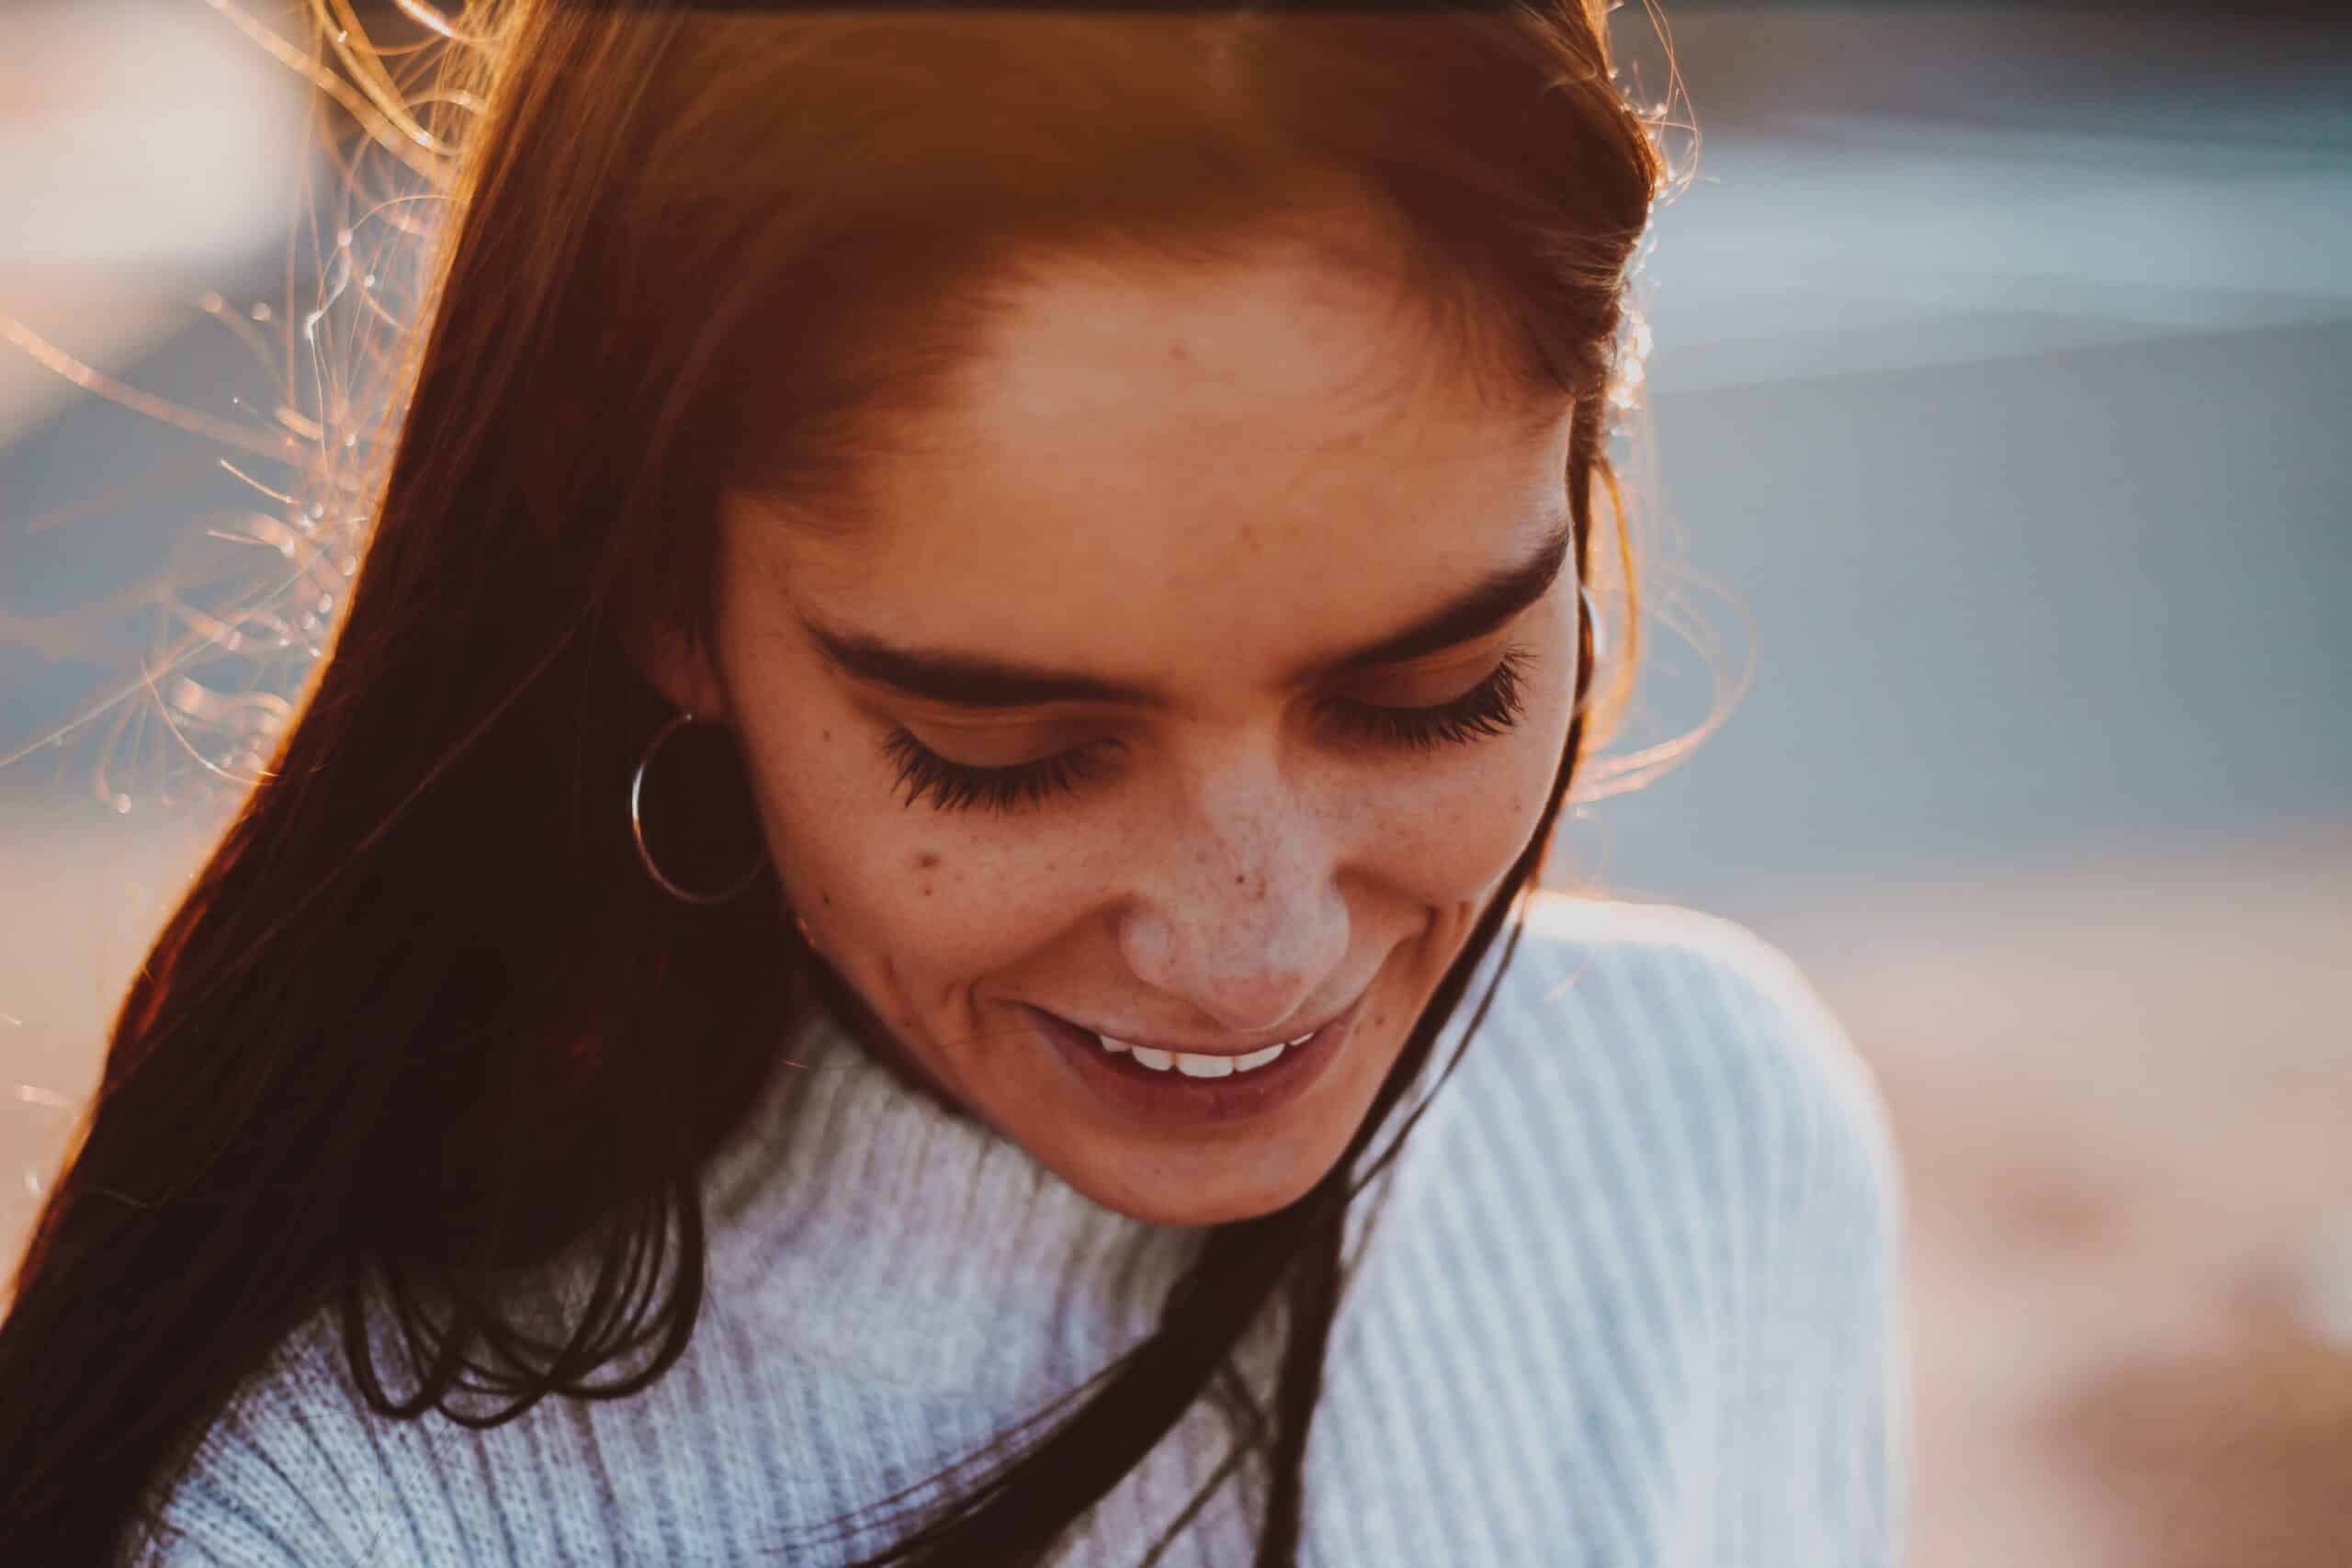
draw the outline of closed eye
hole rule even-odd
[[[1039,807],[1057,795],[1076,795],[1081,784],[1098,771],[1116,740],[1104,739],[1030,762],[1006,767],[982,767],[953,761],[933,751],[900,727],[885,738],[882,750],[899,770],[896,784],[908,807],[928,797],[938,811],[981,809],[1002,815]],[[1531,649],[1515,645],[1506,649],[1492,671],[1472,690],[1442,705],[1423,707],[1394,707],[1334,698],[1322,704],[1322,712],[1346,735],[1389,750],[1417,754],[1507,733],[1523,717],[1525,680],[1536,658]]]

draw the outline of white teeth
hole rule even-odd
[[[1129,1054],[1136,1064],[1155,1071],[1176,1070],[1190,1078],[1218,1078],[1267,1066],[1279,1057],[1287,1047],[1300,1041],[1282,1043],[1235,1057],[1165,1051],[1098,1035],[1102,1047],[1113,1054]]]

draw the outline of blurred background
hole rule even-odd
[[[1627,748],[1723,724],[1646,788],[1595,802],[1562,835],[1554,874],[1728,914],[1796,955],[1880,1077],[1905,1165],[1917,1412],[1916,1568],[2017,1562],[2145,1568],[2322,1568],[2352,1539],[2352,27],[2313,7],[1682,4],[1667,9],[1674,56],[1701,133],[1694,183],[1662,213],[1645,282],[1654,338],[1636,496],[1645,590],[1644,685]],[[130,970],[227,808],[158,719],[187,695],[150,672],[189,587],[243,566],[220,523],[269,503],[233,472],[267,436],[286,310],[319,299],[297,197],[322,179],[307,83],[254,29],[295,30],[284,0],[8,0],[0,9],[0,1252],[10,1260],[97,1068],[97,1044]],[[1615,14],[1643,91],[1666,97],[1665,51],[1638,4]]]

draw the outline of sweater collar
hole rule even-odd
[[[943,1393],[1012,1393],[1075,1386],[1153,1330],[1159,1303],[1208,1235],[1204,1227],[1167,1227],[1136,1220],[1096,1203],[982,1120],[946,1105],[879,1063],[827,1006],[810,1006],[788,1037],[756,1107],[707,1168],[705,1185],[714,1308],[771,1351],[865,1379]]]

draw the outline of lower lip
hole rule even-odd
[[[1107,1051],[1091,1033],[1040,1009],[1030,1010],[1049,1039],[1062,1051],[1091,1090],[1125,1117],[1140,1122],[1174,1126],[1198,1126],[1267,1115],[1297,1101],[1319,1080],[1347,1043],[1362,1004],[1362,998],[1302,1045],[1287,1047],[1280,1058],[1263,1067],[1214,1078],[1190,1077],[1172,1066],[1163,1072],[1137,1066],[1126,1055]]]

